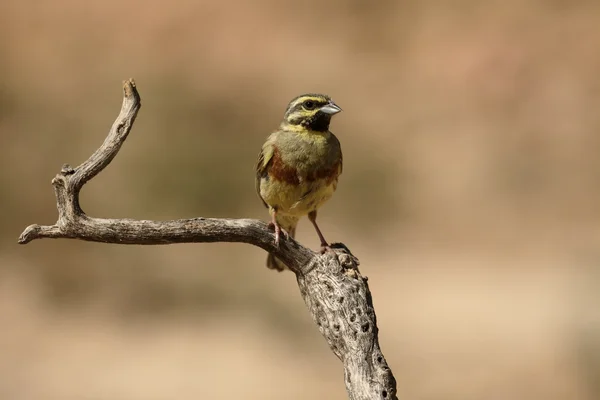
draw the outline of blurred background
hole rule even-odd
[[[27,224],[54,224],[57,215],[50,181],[64,163],[79,165],[102,143],[121,106],[121,81],[135,77],[144,103],[130,137],[112,164],[85,187],[81,199],[84,210],[92,216],[169,219],[199,216],[269,218],[254,190],[254,163],[263,140],[278,124],[288,101],[299,93],[326,92],[345,110],[331,124],[343,145],[345,168],[336,194],[320,213],[321,226],[329,240],[343,242],[361,259],[361,271],[370,278],[383,351],[397,379],[400,398],[429,400],[508,399],[600,399],[600,21],[600,2],[591,0],[390,1],[144,1],[2,0],[0,7],[0,327],[0,398],[9,400],[70,399],[346,399],[342,367],[316,329],[300,297],[293,274],[266,270],[264,251],[242,244],[204,244],[142,247],[44,240],[20,247],[15,241]],[[305,219],[298,230],[299,241],[317,249],[317,237]]]

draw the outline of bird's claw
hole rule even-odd
[[[320,254],[325,254],[326,252],[333,251],[329,244],[327,243],[321,243],[320,251],[319,249]]]
[[[280,237],[282,233],[286,240],[289,239],[289,235],[287,231],[281,228],[277,223],[271,222],[268,225],[269,229],[273,229],[274,230],[275,240],[275,246],[279,248],[280,238]]]

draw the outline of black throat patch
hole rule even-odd
[[[318,111],[315,115],[305,119],[301,122],[301,125],[308,129],[319,132],[325,132],[329,130],[330,120],[331,122],[331,116],[322,112]]]

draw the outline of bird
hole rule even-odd
[[[298,96],[290,101],[278,129],[269,135],[261,149],[255,169],[256,175],[255,184],[258,195],[271,216],[269,228],[274,230],[275,246],[279,245],[281,234],[294,238],[297,224],[301,217],[308,216],[319,238],[322,253],[330,249],[316,221],[318,208],[331,198],[337,187],[343,164],[341,146],[339,140],[329,129],[332,117],[343,110],[327,95],[310,93]],[[267,259],[267,268],[283,271],[287,266],[270,253]]]

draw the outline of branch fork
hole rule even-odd
[[[107,243],[149,245],[210,242],[234,242],[247,243],[261,248],[273,254],[282,261],[295,273],[300,292],[315,322],[333,352],[344,364],[346,389],[351,400],[383,399],[396,400],[396,381],[379,347],[376,317],[366,277],[362,276],[358,268],[359,262],[344,244],[331,244],[332,250],[323,254],[317,253],[303,246],[293,239],[284,235],[276,246],[273,233],[264,222],[250,219],[197,218],[162,221],[93,218],[85,214],[80,206],[79,194],[82,187],[111,163],[129,134],[142,103],[134,81],[124,81],[122,109],[103,143],[84,163],[74,168],[66,163],[52,181],[57,201],[58,219],[54,225],[29,225],[20,236],[17,243],[26,244],[36,239],[49,238],[65,238]]]

